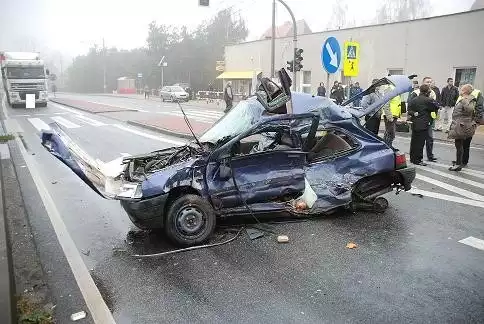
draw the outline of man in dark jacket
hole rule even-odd
[[[447,78],[447,86],[442,89],[441,98],[441,103],[442,107],[439,113],[439,117],[436,123],[436,128],[443,131],[448,132],[452,120],[452,116],[453,108],[455,105],[459,96],[458,88],[454,86],[452,78]]]
[[[330,98],[335,100],[336,104],[340,104],[344,101],[345,97],[344,94],[344,90],[341,83],[340,83],[336,81],[332,89],[331,90],[331,94]]]
[[[319,87],[317,89],[317,96],[320,96],[325,97],[326,95],[326,89],[323,82],[321,82]]]
[[[408,113],[412,121],[412,134],[410,146],[410,159],[412,163],[424,166],[427,164],[423,162],[423,148],[429,135],[428,129],[431,127],[432,120],[431,113],[438,111],[438,103],[430,98],[431,88],[428,84],[422,84],[419,89],[419,95],[409,102],[407,114]]]
[[[363,89],[360,87],[359,82],[355,82],[354,86],[350,88],[350,98],[352,98],[355,96],[356,96],[362,92],[363,92]],[[356,100],[353,103],[355,107],[360,107],[361,101],[361,97]]]

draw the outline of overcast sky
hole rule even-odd
[[[154,20],[161,24],[180,26],[185,25],[191,30],[204,20],[210,19],[217,11],[231,6],[236,14],[245,19],[250,31],[248,40],[258,39],[265,30],[271,26],[271,0],[210,0],[210,8],[198,7],[198,0],[134,0],[0,0],[0,50],[27,50],[26,44],[40,50],[47,47],[51,50],[58,50],[71,56],[85,52],[94,43],[101,44],[103,36],[107,45],[125,49],[144,46],[149,22]],[[337,0],[285,0],[294,11],[296,19],[305,19],[313,31],[325,30],[332,13],[332,5]],[[350,6],[348,16],[355,19],[358,24],[370,23],[383,0],[347,0]],[[468,10],[474,0],[431,0],[433,16]],[[284,8],[278,4],[277,17],[278,24],[290,19]]]

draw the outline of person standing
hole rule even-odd
[[[335,80],[335,84],[333,87],[331,91],[331,99],[334,99],[336,103],[336,104],[340,105],[344,100],[345,98],[344,94],[344,90],[342,84],[336,81]]]
[[[317,96],[325,97],[326,95],[326,89],[323,82],[322,81],[317,89]]]
[[[354,86],[351,88],[350,89],[350,98],[352,98],[363,92],[363,89],[360,87],[359,82],[355,82]],[[352,102],[355,107],[360,107],[361,101],[361,97]]]
[[[410,159],[411,163],[422,166],[426,166],[427,164],[423,162],[423,150],[428,134],[428,128],[431,127],[431,113],[437,111],[438,105],[430,97],[431,89],[428,85],[424,84],[419,87],[419,95],[411,101],[410,100],[407,113],[412,122],[412,130],[410,146]]]
[[[148,85],[145,85],[144,90],[144,97],[145,99],[149,99],[150,91]]]
[[[338,81],[334,81],[334,84],[331,89],[330,94],[330,98],[336,100],[336,95],[338,88]]]
[[[467,166],[468,160],[468,154],[471,141],[477,127],[477,113],[476,109],[477,103],[477,98],[472,95],[473,89],[472,85],[466,84],[462,86],[460,93],[461,96],[456,105],[453,112],[452,121],[448,135],[448,139],[455,139],[456,157],[455,165],[449,168],[450,171],[460,171],[463,167]],[[467,152],[466,160],[464,160],[464,152],[465,148]]]
[[[440,90],[435,84],[435,82],[432,78],[431,85],[431,89],[435,95],[435,99],[440,105],[441,108],[441,95]],[[433,130],[437,131],[441,131],[441,129],[438,129],[437,126],[438,125],[437,120],[438,122],[440,111],[441,113],[440,108],[439,110],[436,114],[436,118],[434,118],[433,123]]]
[[[436,162],[437,158],[433,154],[433,129],[435,121],[437,117],[437,113],[432,111],[431,116],[432,117],[431,124],[432,127],[428,127],[428,135],[425,142],[426,150],[427,160],[431,162]],[[431,88],[432,83],[432,77],[424,77],[422,83],[428,85],[431,89],[429,97],[431,99],[435,101],[437,100],[437,96],[435,92]],[[415,89],[410,95],[408,101],[409,103],[419,95],[419,89]]]
[[[453,108],[455,105],[459,96],[459,90],[454,86],[452,78],[447,78],[447,86],[442,89],[441,98],[441,102],[442,107],[438,115],[437,124],[437,128],[448,133],[451,122]]]
[[[383,111],[385,127],[384,140],[387,145],[392,146],[393,141],[395,137],[396,129],[396,123],[397,119],[401,116],[401,96],[396,96],[390,100],[390,101],[383,105]],[[380,86],[381,95],[384,96],[388,91],[392,90],[392,86],[388,85]]]
[[[377,136],[378,136],[381,120],[381,109],[377,108],[379,109],[375,112],[371,112],[365,116],[365,128]],[[363,97],[361,101],[361,106],[365,109],[376,102],[376,101],[380,99],[380,93],[378,88],[376,88],[375,91]],[[373,79],[372,84],[378,82],[378,79]]]
[[[224,111],[225,113],[229,112],[232,107],[233,101],[233,93],[230,80],[228,81],[224,90],[224,100],[226,104],[226,107]]]

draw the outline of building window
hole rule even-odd
[[[302,89],[302,92],[307,93],[311,93],[312,86],[311,85],[311,71],[302,71],[302,81],[301,85]]]
[[[476,68],[456,68],[454,81],[456,86],[459,87],[460,85],[469,84],[473,85],[475,80],[476,72]]]
[[[402,75],[404,74],[403,69],[388,69],[388,74],[393,75]]]

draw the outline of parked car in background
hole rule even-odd
[[[171,102],[180,101],[188,101],[189,99],[189,95],[182,87],[178,86],[166,86],[162,88],[160,92],[160,96],[163,102],[166,100],[173,101]]]
[[[178,86],[184,89],[189,95],[189,99],[193,99],[192,92],[193,92],[191,87],[189,83],[177,83],[172,86]]]

